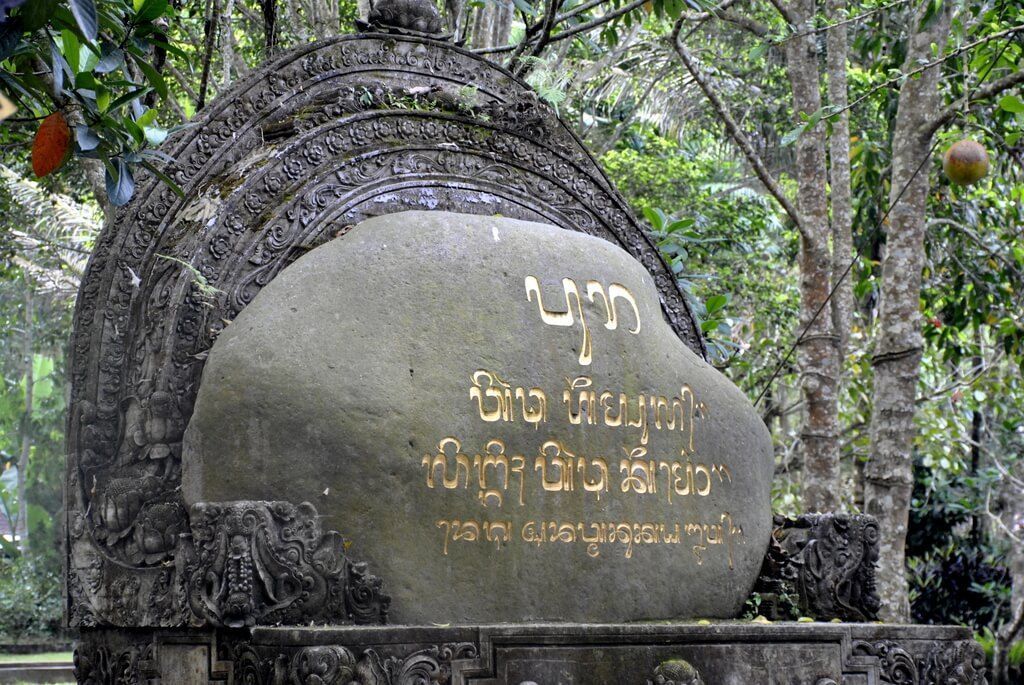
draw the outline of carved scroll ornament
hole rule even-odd
[[[875,642],[858,641],[853,646],[853,655],[878,658],[881,681],[884,685],[987,685],[986,669],[984,652],[978,643],[968,640],[935,643],[922,655],[916,656],[899,643],[891,640],[883,640]]]

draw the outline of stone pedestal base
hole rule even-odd
[[[84,630],[74,656],[78,683],[113,683],[301,685],[569,685],[640,685],[674,683],[715,685],[985,685],[984,654],[965,628],[827,623],[758,623],[726,621],[702,625],[691,623],[610,625],[534,624],[445,627],[359,627],[255,628],[250,631],[178,632],[167,630]]]

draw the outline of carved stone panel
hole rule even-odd
[[[772,538],[755,590],[760,614],[772,620],[792,620],[802,615],[820,620],[868,621],[876,618],[881,603],[874,583],[879,552],[879,534],[877,521],[869,515],[825,514],[808,514],[792,519],[775,516]]]
[[[652,276],[666,320],[685,343],[703,355],[701,335],[672,274],[650,239],[578,140],[526,86],[504,70],[450,44],[424,37],[366,34],[305,46],[277,58],[207,107],[192,127],[178,133],[164,148],[176,160],[164,170],[185,192],[186,201],[155,179],[143,180],[133,202],[121,209],[100,235],[78,298],[70,359],[72,398],[68,429],[67,512],[68,617],[71,625],[180,625],[193,620],[176,562],[189,517],[180,497],[181,437],[190,418],[207,352],[219,333],[288,263],[368,217],[408,209],[439,209],[538,220],[612,241],[637,259]]]
[[[386,623],[390,599],[382,590],[382,580],[367,574],[365,564],[351,562],[346,553],[347,542],[335,531],[322,532],[317,511],[308,503],[296,506],[286,502],[237,501],[212,503],[200,502],[191,507],[191,536],[182,556],[189,603],[196,624],[240,628],[261,624],[358,623]]]
[[[760,625],[741,622],[722,622],[703,627],[691,624],[633,625],[525,625],[438,627],[257,628],[252,631],[86,631],[74,657],[79,683],[174,685],[488,685],[555,685],[562,683],[633,685],[914,685],[986,685],[983,653],[965,628],[820,623]]]

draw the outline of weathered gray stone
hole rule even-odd
[[[104,228],[82,280],[68,362],[71,385],[68,425],[66,499],[68,621],[71,626],[181,626],[196,620],[182,591],[187,579],[179,575],[191,524],[181,496],[181,440],[193,408],[207,354],[220,331],[291,262],[369,217],[410,209],[445,210],[539,221],[613,241],[637,259],[651,275],[672,329],[699,355],[705,349],[700,329],[672,272],[651,238],[570,128],[520,80],[484,58],[432,37],[409,35],[424,15],[416,10],[365,35],[345,36],[295,48],[261,67],[207,107],[163,147],[176,162],[163,168],[182,191],[181,196],[153,175],[140,175],[138,193]],[[383,13],[415,1],[373,3]]]
[[[183,448],[183,491],[186,502],[245,500],[311,501],[325,520],[354,543],[353,554],[384,580],[394,622],[436,623],[547,619],[589,621],[736,616],[763,560],[771,525],[769,498],[772,464],[769,434],[743,393],[684,345],[665,322],[650,274],[624,251],[604,240],[524,221],[436,212],[407,212],[367,220],[341,238],[316,248],[283,271],[222,333],[211,351]],[[622,400],[627,408],[625,425],[616,425]],[[581,395],[592,410],[577,414]]]
[[[705,625],[679,623],[616,625],[526,624],[453,627],[290,628],[258,627],[251,631],[194,631],[186,638],[171,631],[84,631],[75,655],[79,682],[113,684],[144,682],[180,685],[223,685],[240,682],[255,685],[410,685],[433,682],[442,685],[555,685],[662,685],[701,682],[711,685],[985,685],[984,653],[966,628],[956,627],[818,623],[812,624],[782,623],[769,625],[726,620]],[[187,651],[187,644],[202,648],[209,657],[207,674],[182,680],[180,667],[167,668]]]

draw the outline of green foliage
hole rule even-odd
[[[50,564],[40,562],[29,555],[13,560],[0,559],[0,637],[6,640],[16,640],[28,637],[54,635],[60,631],[62,606],[61,583],[57,569]]]
[[[1012,643],[1007,653],[1007,658],[1011,671],[1011,683],[1019,683],[1024,676],[1024,640],[1019,640]],[[985,653],[988,662],[991,667],[996,644],[996,636],[990,628],[987,627],[975,634],[974,638],[981,646]]]
[[[0,261],[0,361],[0,472],[0,515],[21,531],[27,523],[28,546],[20,549],[8,544],[3,553],[8,558],[26,556],[39,577],[58,574],[60,563],[55,534],[55,518],[62,505],[61,482],[63,471],[66,371],[63,353],[71,323],[73,298],[99,223],[96,208],[83,205],[67,195],[52,192],[0,165],[0,206],[8,223],[3,234],[9,241],[10,250]],[[29,446],[24,500],[18,495],[14,473],[26,440]],[[25,360],[31,359],[32,405],[27,407],[29,369]],[[26,344],[33,351],[30,357],[25,356]]]
[[[736,382],[747,380],[751,389],[764,374],[763,363],[747,357],[746,352],[778,336],[795,312],[796,291],[788,277],[789,264],[796,249],[795,233],[780,223],[773,201],[745,186],[742,168],[716,155],[699,152],[702,145],[695,143],[687,149],[645,130],[628,146],[624,145],[605,154],[601,161],[614,182],[651,225],[662,252],[689,298],[709,342],[709,349],[716,362],[728,366]],[[754,274],[746,265],[751,260],[778,266]]]
[[[753,591],[744,604],[743,611],[740,617],[746,620],[751,620],[760,616],[772,620],[795,620],[800,619],[799,596],[784,592],[777,594],[763,594]]]
[[[148,95],[168,97],[168,85],[162,73],[154,65],[157,52],[184,55],[182,51],[168,42],[166,33],[167,19],[173,12],[167,0],[73,0],[65,1],[39,0],[18,7],[0,29],[0,83],[19,107],[19,116],[40,119],[52,111],[63,110],[73,128],[75,155],[102,160],[105,169],[108,200],[116,206],[127,203],[135,189],[133,166],[143,166],[158,174],[155,164],[169,159],[152,148],[166,139],[167,131],[156,123],[157,111],[144,105]]]
[[[555,59],[546,60],[536,57],[521,57],[520,63],[531,68],[525,80],[536,92],[538,97],[552,107],[557,113],[560,105],[564,102],[567,96],[566,87],[573,77],[571,69],[564,65],[563,60]]]

